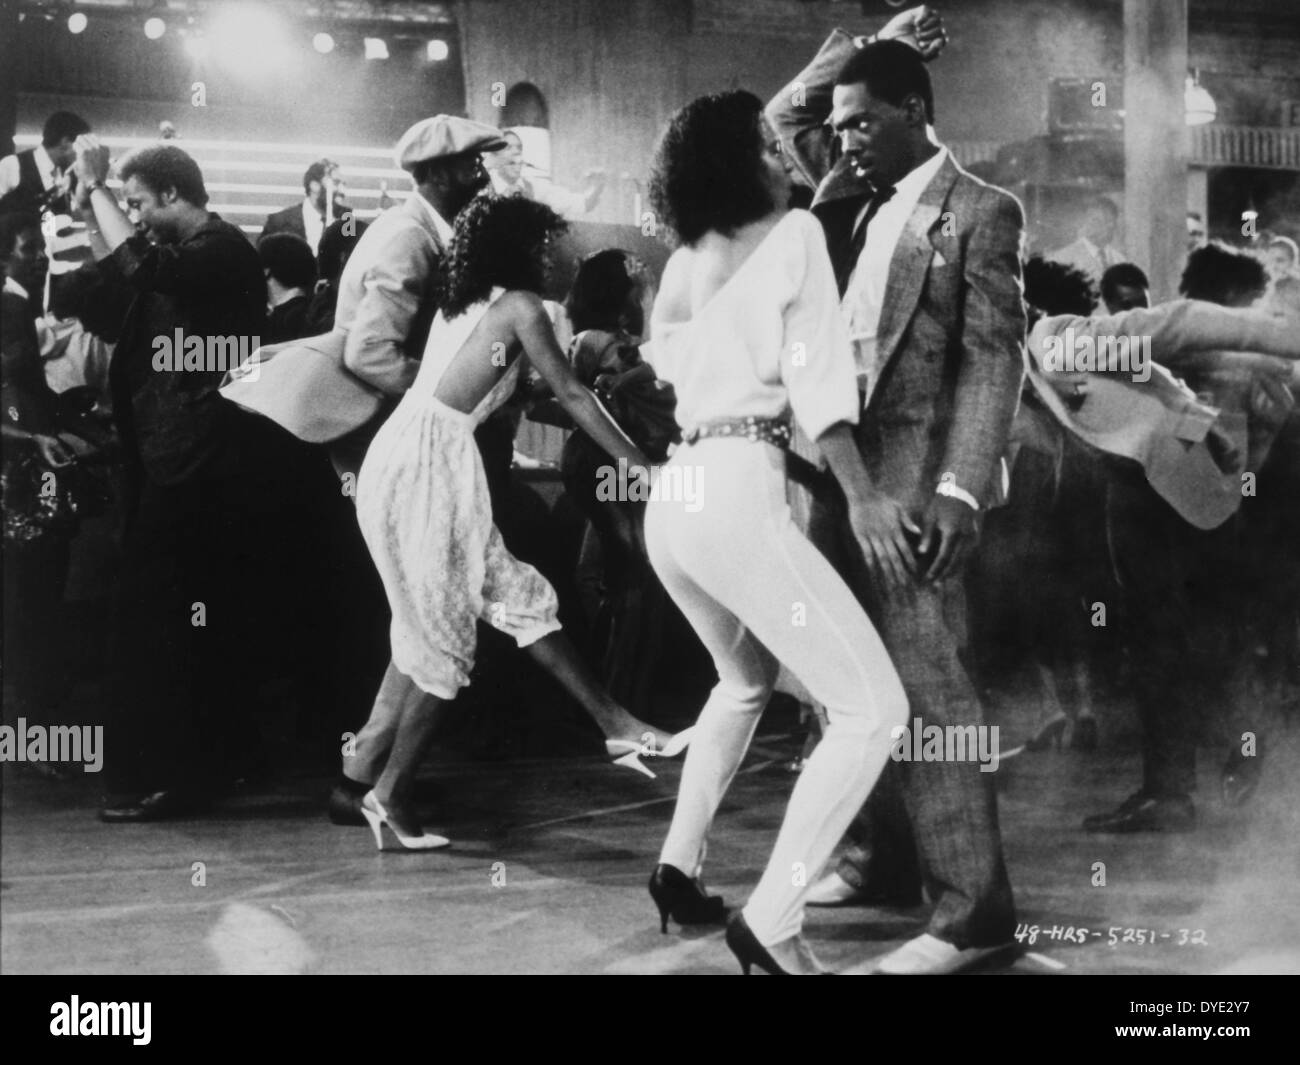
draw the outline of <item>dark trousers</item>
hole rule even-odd
[[[904,900],[918,895],[922,884],[935,904],[927,932],[960,948],[997,944],[1009,940],[1015,929],[1014,901],[1002,853],[993,774],[981,772],[978,762],[912,762],[891,760],[849,832],[851,843],[837,870],[849,883],[873,893]],[[841,497],[836,490],[822,490],[813,500],[809,537],[825,553],[858,596],[878,630],[903,683],[910,704],[909,719],[921,718],[923,726],[984,725],[984,714],[962,658],[966,644],[966,599],[960,576],[937,586],[915,586],[892,600],[882,595],[849,531]]]
[[[1240,555],[1237,548],[1237,521],[1233,518],[1216,530],[1202,531],[1185,522],[1150,486],[1139,468],[1113,462],[1106,490],[1106,531],[1118,590],[1108,612],[1130,659],[1133,691],[1142,730],[1143,791],[1160,796],[1186,795],[1195,789],[1195,753],[1198,740],[1209,730],[1219,730],[1230,718],[1226,679],[1232,675],[1240,648],[1235,617]]]
[[[18,713],[32,716],[44,723],[70,687],[67,675],[67,632],[62,623],[62,604],[70,557],[70,538],[66,533],[51,532],[31,541],[9,541],[4,544],[4,624],[3,663],[5,679],[13,684]]]
[[[252,701],[246,658],[276,633],[264,628],[255,605],[261,556],[249,487],[242,477],[197,478],[178,485],[161,486],[144,477],[128,511],[119,584],[113,605],[111,715],[105,738],[109,790],[118,794],[143,793],[164,788],[206,788],[228,775],[233,754],[247,740]]]

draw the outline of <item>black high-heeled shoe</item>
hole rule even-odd
[[[721,897],[707,894],[699,880],[688,877],[677,868],[666,864],[659,864],[654,871],[648,883],[649,891],[659,911],[661,922],[661,933],[666,934],[669,915],[680,925],[720,924],[726,919],[726,907]]]
[[[770,975],[790,975],[757,940],[744,919],[743,914],[738,911],[728,921],[725,935],[726,943],[740,964],[744,975],[749,975],[752,966],[757,965]]]

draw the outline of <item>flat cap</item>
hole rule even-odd
[[[506,144],[499,129],[470,119],[441,114],[423,120],[410,127],[399,140],[395,150],[396,165],[410,171],[418,162],[470,152],[485,152],[498,150]]]

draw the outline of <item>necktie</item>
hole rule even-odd
[[[848,253],[837,267],[837,282],[840,295],[843,296],[864,247],[868,226],[884,204],[894,196],[897,189],[893,186],[885,186],[878,189],[869,202],[865,215],[853,234],[849,246]]]

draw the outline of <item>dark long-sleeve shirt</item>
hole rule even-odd
[[[131,238],[98,264],[109,286],[125,283],[136,293],[126,314],[110,370],[115,419],[128,454],[138,459],[146,475],[160,485],[174,485],[198,476],[231,474],[238,468],[238,441],[233,410],[216,392],[228,366],[212,366],[211,353],[255,350],[265,326],[265,280],[256,251],[238,228],[210,213],[208,221],[189,238],[176,244],[153,245],[141,237]],[[195,369],[159,368],[159,352],[174,347],[178,332],[183,339],[200,338],[205,358]],[[225,345],[213,345],[215,338],[226,338]]]

